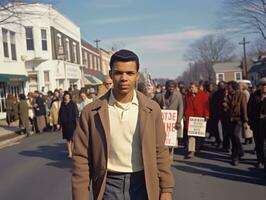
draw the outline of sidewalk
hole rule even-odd
[[[7,124],[5,120],[0,120],[0,148],[6,147],[7,146],[12,143],[16,142],[26,137],[26,134],[20,135],[20,129],[18,125],[18,121],[14,122],[9,126]]]

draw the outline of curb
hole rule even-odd
[[[27,135],[25,134],[21,135],[20,135],[13,137],[12,138],[1,141],[0,142],[0,149],[1,149],[10,145],[11,144],[21,140],[27,137]]]

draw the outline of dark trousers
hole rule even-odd
[[[256,146],[257,158],[260,163],[264,164],[265,170],[266,168],[266,150],[266,119],[260,119],[260,125],[259,130],[256,137],[257,139]]]
[[[107,177],[105,192],[103,198],[103,200],[148,200],[148,198],[146,188],[144,175],[144,171],[139,171],[141,172],[127,173],[118,173],[108,172]]]
[[[221,120],[222,126],[223,142],[223,149],[228,150],[230,149],[230,136],[229,138],[230,130],[230,123],[229,119],[224,118],[224,119]]]
[[[231,140],[232,144],[232,159],[233,161],[238,160],[244,155],[244,153],[240,139],[240,137],[242,133],[242,123],[240,121],[236,121],[234,122],[230,122],[229,128],[230,126],[229,132],[229,136]]]
[[[221,143],[221,139],[219,133],[218,125],[219,121],[219,118],[215,117],[212,117],[207,123],[207,130],[210,134],[210,135],[215,137],[216,143],[219,144]]]

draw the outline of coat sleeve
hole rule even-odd
[[[244,122],[248,122],[248,118],[247,107],[247,98],[245,94],[241,94],[241,103],[240,101],[241,105],[240,104],[241,108],[241,121]]]
[[[177,119],[177,123],[181,123],[181,121],[184,115],[184,106],[183,99],[181,93],[178,93],[177,97],[177,101],[178,105],[177,110],[178,114]]]
[[[89,196],[90,181],[89,164],[88,150],[89,136],[89,119],[88,112],[84,111],[82,114],[77,125],[77,127],[74,134],[74,140],[73,161],[72,182],[72,199],[75,200],[88,200]]]
[[[155,123],[157,127],[156,128],[156,144],[157,162],[157,166],[159,174],[159,180],[160,188],[162,193],[171,193],[173,192],[174,184],[173,175],[171,171],[170,157],[168,148],[165,145],[165,138],[166,136],[164,126],[162,119],[162,115],[159,106],[158,106],[156,110],[156,119]]]

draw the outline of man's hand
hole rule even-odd
[[[246,122],[243,123],[243,128],[246,129],[248,128],[248,123]]]
[[[56,125],[57,129],[60,129],[60,125],[58,124]]]
[[[177,130],[181,128],[181,123],[179,122],[178,121],[175,125],[175,129]]]
[[[172,193],[161,193],[160,200],[172,200]]]

